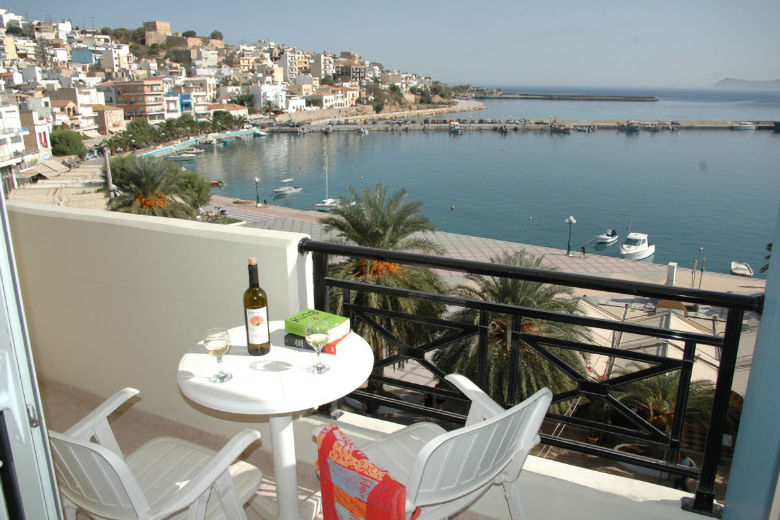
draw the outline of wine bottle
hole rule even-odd
[[[256,258],[250,257],[248,261],[249,287],[244,293],[243,300],[248,351],[252,355],[264,355],[270,353],[270,336],[268,318],[267,297],[266,293],[259,285],[257,262]]]

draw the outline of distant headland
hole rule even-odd
[[[757,81],[730,78],[726,78],[713,85],[713,88],[736,89],[755,89],[780,90],[780,79],[773,80]]]

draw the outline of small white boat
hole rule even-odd
[[[748,278],[753,277],[754,273],[750,265],[746,262],[732,261],[731,263],[730,270],[731,274],[739,276],[748,277]]]
[[[738,122],[740,123],[733,124],[731,127],[732,130],[754,130],[756,129],[756,125],[754,123],[750,122]]]
[[[604,233],[596,236],[596,243],[601,244],[610,244],[614,243],[619,239],[619,235],[615,229],[609,229]]]
[[[284,185],[273,189],[273,192],[279,194],[291,194],[300,192],[304,188],[297,186]]]
[[[620,253],[621,257],[632,260],[637,260],[646,258],[653,255],[655,252],[655,244],[649,244],[648,234],[631,232],[627,236],[624,242],[620,247]]]

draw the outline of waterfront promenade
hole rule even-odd
[[[461,259],[489,262],[491,258],[500,256],[504,252],[523,250],[535,257],[541,256],[545,264],[560,271],[588,275],[660,284],[664,284],[667,279],[667,266],[640,261],[633,261],[594,254],[583,255],[578,250],[567,257],[566,250],[438,231],[433,236],[445,251],[444,256]],[[244,221],[247,227],[304,233],[316,240],[331,241],[336,239],[335,234],[326,231],[320,220],[324,214],[320,212],[299,210],[285,207],[268,205],[259,207],[249,204],[238,204],[231,198],[214,195],[209,210],[223,209],[231,217]],[[676,285],[684,287],[693,286],[708,290],[750,294],[765,291],[765,280],[753,278],[749,279],[722,273],[706,272],[701,277],[699,270],[694,274],[690,268],[680,264],[677,271]],[[444,279],[451,283],[458,283],[462,280],[458,273],[443,272]],[[603,297],[593,291],[582,291],[578,293],[595,298]]]

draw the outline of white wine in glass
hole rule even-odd
[[[316,363],[312,367],[312,371],[319,374],[329,371],[329,367],[321,362],[320,358],[320,354],[322,350],[329,341],[329,327],[328,323],[315,317],[307,322],[305,333],[305,340],[315,349],[317,357]]]
[[[230,343],[229,334],[227,330],[223,328],[210,328],[207,332],[206,336],[203,341],[203,346],[207,353],[216,357],[218,369],[218,372],[209,377],[209,381],[213,383],[222,383],[228,381],[232,378],[232,374],[224,371],[221,365],[223,355],[228,354],[230,347]]]

